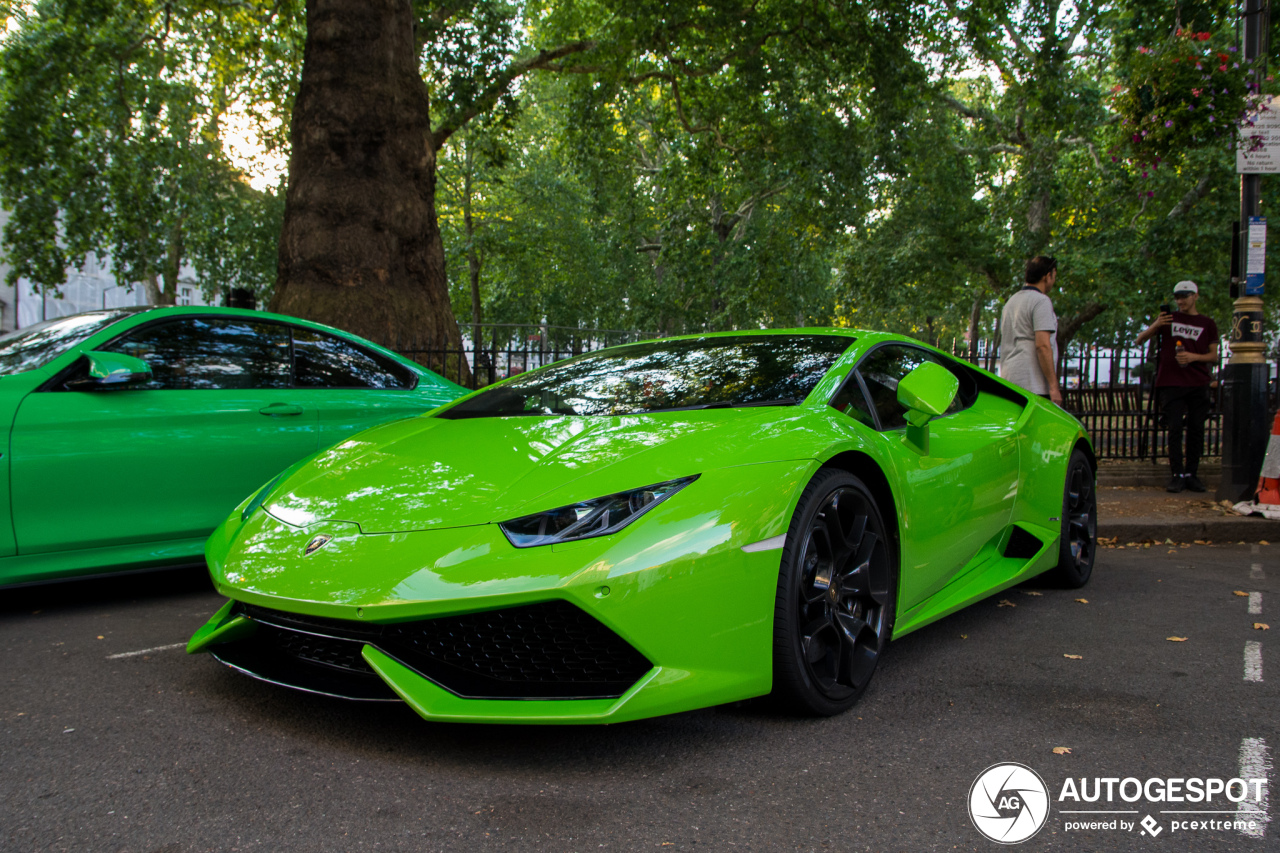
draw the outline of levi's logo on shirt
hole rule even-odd
[[[1198,341],[1203,331],[1203,327],[1175,322],[1171,328],[1173,337],[1181,337],[1188,340]]]

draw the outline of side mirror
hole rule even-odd
[[[906,408],[905,418],[909,424],[903,441],[922,454],[927,454],[929,449],[927,424],[930,419],[945,412],[954,400],[959,388],[959,381],[952,372],[934,362],[925,362],[914,369],[898,383],[897,401]]]
[[[125,387],[132,384],[150,381],[152,377],[151,368],[145,361],[125,354],[99,351],[85,351],[84,356],[88,361],[88,376],[83,379],[67,384],[73,390],[102,390]]]

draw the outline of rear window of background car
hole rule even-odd
[[[297,387],[356,388],[399,389],[413,387],[413,374],[407,368],[375,353],[365,350],[346,340],[305,328],[295,327],[293,331],[295,380]]]

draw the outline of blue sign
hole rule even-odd
[[[1247,241],[1245,296],[1260,296],[1264,295],[1265,269],[1266,227],[1266,217],[1249,217]]]

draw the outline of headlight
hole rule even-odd
[[[264,502],[269,495],[275,488],[285,477],[288,471],[284,471],[278,475],[259,490],[248,503],[242,511],[240,516],[242,522],[248,519]]]
[[[655,506],[695,480],[698,475],[694,475],[570,505],[501,523],[500,528],[515,547],[522,548],[590,538],[611,534],[625,527]]]

